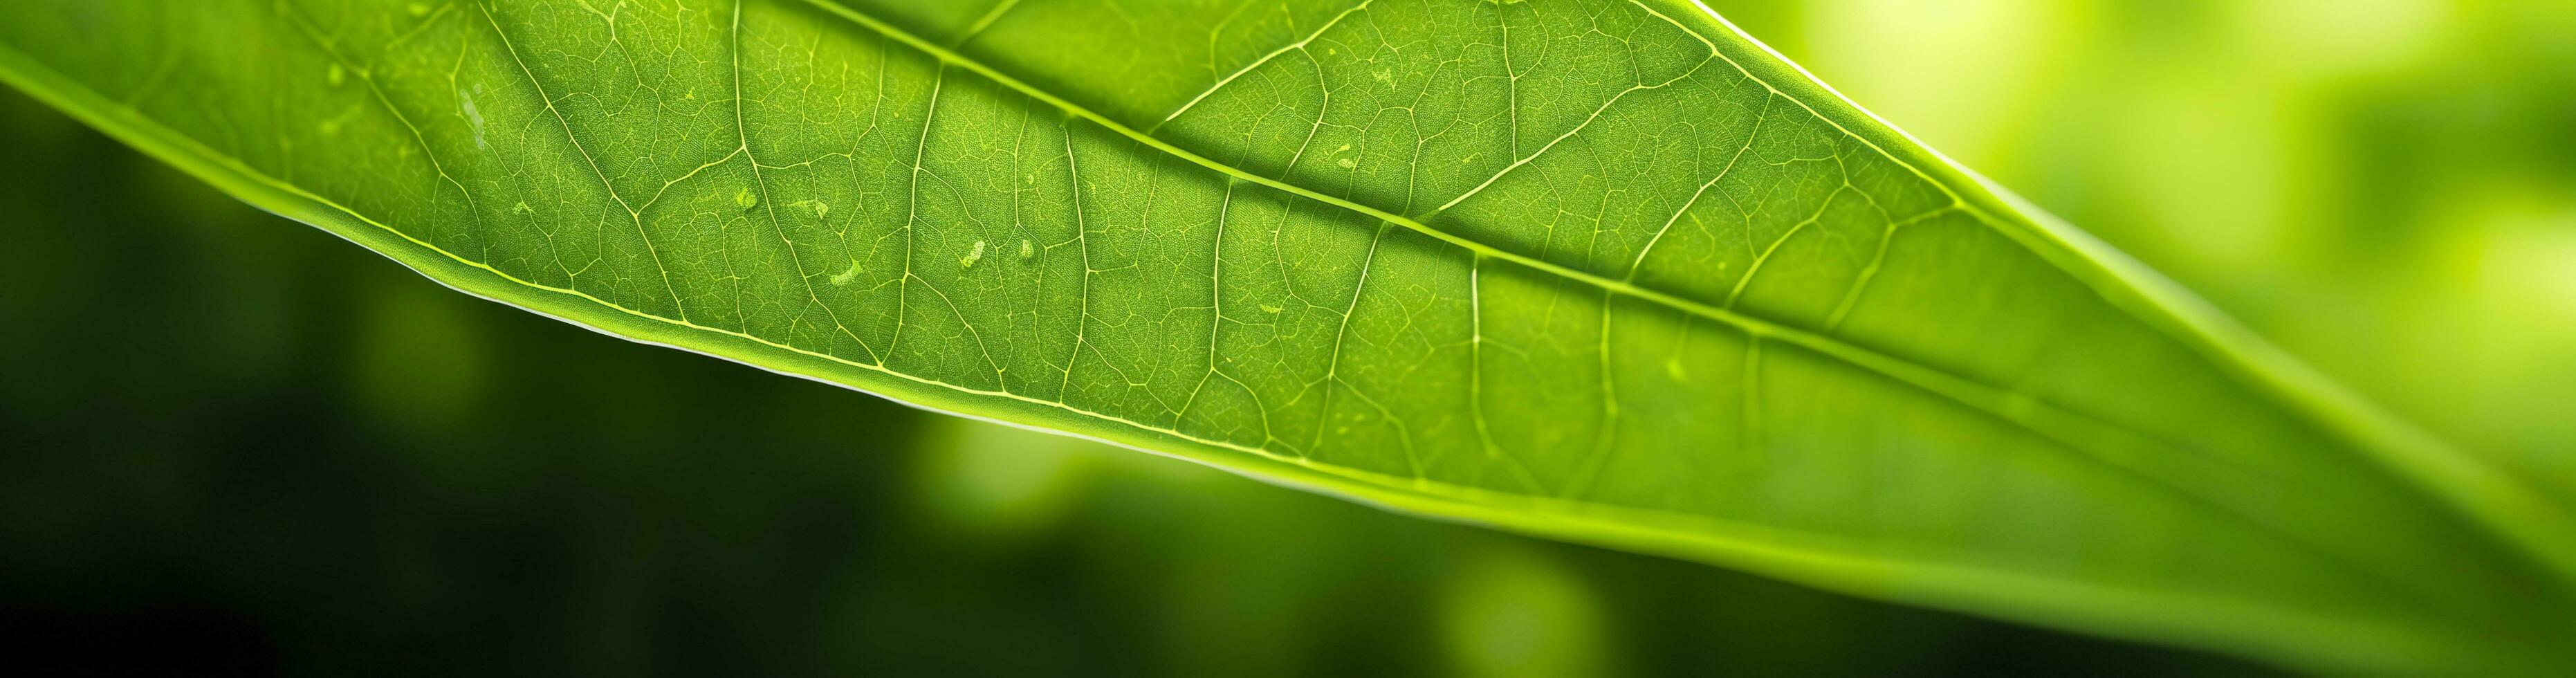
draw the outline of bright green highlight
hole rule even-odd
[[[355,240],[460,289],[631,337],[849,385],[929,407],[1086,435],[1424,513],[1751,569],[1841,590],[2137,637],[2233,649],[2329,668],[2523,667],[2576,627],[2576,527],[2561,504],[2360,404],[2082,234],[2031,213],[1852,107],[1694,5],[1668,0],[1257,2],[1215,7],[1079,2],[493,2],[37,0],[0,28],[0,76],[248,200]]]

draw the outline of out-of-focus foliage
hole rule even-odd
[[[1691,564],[1556,544],[1413,519],[1091,443],[919,413],[866,395],[594,334],[448,291],[320,232],[256,212],[14,94],[0,94],[0,142],[26,159],[0,170],[0,317],[0,530],[0,664],[21,668],[191,666],[217,674],[822,674],[869,670],[935,674],[1262,675],[1588,675],[1605,666],[1646,675],[1958,675],[2071,670],[2149,675],[2249,672],[2236,663],[1844,598]]]
[[[1414,519],[1092,443],[920,413],[870,396],[655,347],[630,344],[449,291],[318,231],[256,212],[13,93],[0,92],[0,142],[26,160],[0,168],[0,348],[0,664],[15,669],[187,666],[212,674],[844,674],[861,671],[958,675],[1593,675],[1605,667],[1638,675],[1970,675],[2078,671],[2109,675],[2261,675],[2235,662],[1852,599],[1693,564],[1576,547]]]
[[[0,618],[19,644],[108,655],[158,643],[185,658],[303,670],[658,672],[831,670],[1465,674],[1550,665],[1651,673],[1990,673],[2038,668],[2147,674],[2245,671],[2236,665],[1865,603],[1697,567],[1410,521],[1168,462],[1082,450],[1078,443],[921,416],[859,395],[592,335],[450,293],[308,229],[249,211],[9,94],[1,140],[23,155],[0,173],[0,451]],[[2566,469],[2576,442],[2568,384],[2576,382],[2576,18],[2558,2],[2241,3],[1820,0],[1710,3],[1918,136],[2168,271],[2321,366],[2466,446]]]
[[[1711,2],[1827,81],[1944,152],[2184,282],[2304,359],[2462,446],[2539,470],[2534,479],[2576,476],[2576,297],[2576,4],[2546,0],[1942,0],[1816,0],[1801,3]]]

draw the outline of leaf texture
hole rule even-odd
[[[1868,116],[1696,4],[1669,0],[1247,0],[1240,2],[648,0],[19,0],[0,24],[0,77],[253,203],[349,238],[456,288],[603,331],[866,390],[929,408],[1082,435],[1430,515],[1750,569],[1844,591],[2097,632],[2238,651],[2332,671],[2535,670],[2576,627],[2576,524],[2554,498],[2374,412],[2105,247],[2025,206]]]

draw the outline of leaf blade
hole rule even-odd
[[[1781,288],[1755,286],[1751,270],[1716,289],[1693,291],[1694,280],[1647,278],[1645,284],[1612,277],[1623,270],[1633,280],[1655,245],[1679,252],[1714,251],[1686,240],[1663,243],[1663,229],[1632,255],[1600,258],[1496,230],[1516,223],[1516,214],[1478,217],[1470,198],[1529,194],[1534,189],[1502,183],[1516,168],[1549,168],[1539,157],[1555,144],[1588,140],[1571,131],[1530,136],[1554,139],[1444,204],[1471,209],[1451,214],[1447,208],[1411,218],[1390,194],[1334,193],[1216,160],[1184,146],[1210,144],[1203,135],[1191,141],[1188,119],[1177,112],[1163,117],[1185,121],[1169,142],[854,9],[822,5],[882,36],[873,43],[817,20],[820,14],[766,3],[749,8],[777,36],[756,32],[753,45],[843,42],[837,59],[822,59],[818,47],[804,72],[783,61],[753,71],[810,85],[822,70],[811,63],[867,64],[866,47],[877,47],[879,99],[870,102],[870,132],[886,85],[927,92],[909,150],[902,143],[869,150],[901,164],[903,150],[910,151],[909,166],[872,176],[886,187],[904,183],[902,271],[889,282],[883,275],[893,260],[871,254],[846,255],[847,268],[836,260],[811,262],[803,252],[837,213],[847,224],[891,223],[897,219],[864,196],[838,192],[807,174],[835,152],[793,144],[793,135],[811,128],[818,137],[835,127],[813,121],[829,105],[775,105],[766,96],[788,90],[768,87],[760,98],[710,87],[709,98],[729,98],[734,116],[730,128],[674,124],[655,130],[705,133],[712,145],[664,147],[666,134],[621,136],[607,97],[623,87],[619,79],[639,79],[645,69],[577,66],[569,55],[611,55],[621,44],[614,29],[605,39],[560,29],[561,36],[537,30],[540,5],[446,6],[418,25],[420,40],[449,40],[456,46],[452,83],[471,56],[506,76],[514,65],[534,95],[514,104],[496,89],[424,87],[403,94],[404,83],[376,90],[373,98],[391,120],[377,137],[402,142],[396,128],[406,128],[426,156],[500,152],[486,133],[507,134],[505,122],[521,121],[518,146],[534,149],[527,157],[553,157],[559,164],[533,178],[572,208],[487,197],[508,194],[499,169],[483,175],[466,163],[454,175],[433,157],[428,172],[410,165],[410,181],[392,183],[455,187],[456,199],[440,196],[372,211],[361,196],[346,206],[286,178],[295,176],[295,161],[282,156],[270,161],[274,174],[252,167],[260,162],[215,150],[21,54],[12,43],[0,67],[13,82],[264,207],[322,226],[409,264],[436,280],[623,336],[698,350],[752,364],[884,393],[900,400],[1092,435],[1251,473],[1437,515],[1451,516],[1578,540],[1598,541],[1752,568],[1860,593],[1964,607],[2108,632],[2267,651],[2332,664],[2386,665],[2454,659],[2459,648],[2482,645],[2406,619],[2427,607],[2446,617],[2479,618],[2544,578],[2515,572],[2519,565],[2493,547],[2446,530],[2439,508],[2368,474],[2346,470],[2331,486],[2360,499],[2353,505],[2416,528],[2414,538],[2391,547],[2363,544],[2354,534],[2312,540],[2299,527],[2331,526],[2338,517],[2299,513],[2295,510],[2264,514],[2257,505],[2284,486],[2282,479],[2237,469],[2246,459],[2176,461],[2162,454],[2179,449],[2132,424],[2111,424],[2011,386],[1997,387],[1993,369],[1980,378],[1976,364],[1944,366],[1955,354],[1881,352],[1865,344],[1879,307],[1862,301],[1863,281],[1912,281],[1899,289],[1935,289],[1945,283],[1918,265],[1924,258],[1896,248],[1897,221],[1827,217],[1831,194],[1812,212],[1817,215],[1783,225],[1791,235],[1805,227],[1885,226],[1866,273],[1830,283]],[[1926,420],[1885,422],[1895,439],[1944,453],[1913,456],[1879,451],[1948,479],[1986,479],[1955,467],[1962,460],[1994,461],[1998,457],[2034,470],[2007,478],[2015,492],[2044,494],[2073,486],[2103,493],[2089,502],[2121,503],[2099,497],[2128,496],[2130,507],[2184,525],[2208,527],[2243,544],[2234,550],[2279,560],[2251,565],[2239,561],[2218,562],[2246,588],[2194,586],[2173,579],[2179,573],[2133,567],[2105,574],[2083,563],[2049,563],[2077,538],[2035,546],[2015,544],[2053,531],[2034,526],[2001,537],[1967,533],[1987,527],[1840,513],[1834,505],[1774,496],[1772,507],[1714,504],[1715,498],[1658,496],[1676,488],[1778,490],[1782,484],[1707,476],[1675,482],[1625,466],[1649,436],[1630,422],[1662,416],[1659,425],[1706,426],[1709,412],[1744,413],[1733,431],[1688,430],[1676,438],[1700,450],[1661,450],[1661,459],[1679,469],[1697,462],[1737,460],[1815,450],[1779,449],[1781,441],[1869,452],[1886,441],[1844,440],[1833,424],[1802,420],[1783,404],[1828,407],[1841,402],[1841,415],[1864,421],[1873,407],[1927,417]],[[664,265],[658,258],[662,292],[657,297],[651,281],[585,288],[581,275],[564,266],[566,284],[554,285],[494,259],[460,254],[499,230],[441,234],[437,220],[399,218],[405,209],[466,215],[478,220],[546,212],[549,221],[600,225],[601,238],[631,225],[642,247],[622,246],[622,240],[601,251],[638,250],[657,258],[656,229],[666,238],[699,233],[700,243],[675,249],[705,260]],[[1250,394],[1256,389],[1245,382],[1293,386],[1314,376],[1289,370],[1263,378],[1227,374],[1217,366],[1226,358],[1261,355],[1262,345],[1227,345],[1257,331],[1258,322],[1227,338],[1227,310],[1260,321],[1264,315],[1302,315],[1273,323],[1314,329],[1304,352],[1279,355],[1323,364],[1319,405],[1305,405],[1310,387],[1278,388],[1313,421],[1274,428],[1256,394],[1252,408],[1218,398],[1201,403],[1208,385],[1230,380]],[[1356,384],[1397,384],[1437,370],[1411,372],[1392,377],[1373,376],[1375,366],[1402,365],[1407,357],[1385,348],[1411,341],[1414,363],[1450,365],[1450,378],[1430,381],[1473,384],[1460,393],[1449,393],[1446,417],[1409,410],[1421,404],[1396,402],[1383,391],[1374,396]],[[1521,389],[1514,397],[1537,401],[1597,392],[1604,412],[1574,433],[1550,432],[1545,416],[1488,417],[1493,398],[1486,390]],[[1867,504],[1878,500],[1854,492],[1894,489],[1927,492],[1914,508],[1960,504],[1959,496],[1901,477],[1854,483],[1849,476],[1877,470],[1870,466],[1825,466],[1806,475],[1772,473]],[[356,74],[372,88],[377,79],[400,80],[400,70],[336,53],[333,38],[313,30],[300,37],[280,27],[239,18],[261,16],[243,9],[233,19],[273,35],[281,43],[308,40],[332,67]],[[742,87],[743,6],[734,6],[731,21],[696,26],[696,32],[670,38],[667,44],[726,52],[734,89]],[[1578,358],[1514,372],[1486,364],[1489,349],[1496,356],[1566,338],[1598,336],[1599,348],[1561,353]],[[1177,374],[1195,378],[1196,388],[1156,392],[1150,377],[1139,381],[1120,367],[1162,365],[1156,355],[1201,354],[1208,369],[1197,375],[1185,364]],[[2489,589],[2471,576],[2468,581],[2439,581],[2408,575],[2411,565],[2449,563],[2421,552],[2457,545],[2467,566],[2511,583]],[[2044,219],[2027,224],[2031,232],[2002,234],[2043,257],[2053,252],[2032,243],[2054,242],[2079,263],[2116,269],[2097,255],[2067,244],[2071,231],[2050,231]],[[1032,311],[1015,321],[1014,305],[1061,310],[1062,292],[1045,296],[1051,280],[1060,291],[1069,276],[1081,289],[1070,349],[1052,345],[1069,333],[1063,321]],[[960,197],[943,204],[939,193],[971,178],[1001,175],[1014,187],[985,195],[1008,194],[1009,209]],[[774,311],[750,311],[741,302],[744,282],[770,288],[753,298],[813,300],[814,307],[778,314],[789,318],[755,330],[755,317]],[[1750,385],[1731,397],[1702,385],[1622,398],[1622,390],[1654,383],[1656,371],[1682,383],[1688,377],[1714,372],[1729,377],[1711,383]],[[1511,322],[1488,322],[1485,303],[1514,308],[1575,308],[1566,314],[1551,313],[1532,332]],[[2394,582],[2420,599],[2464,593],[2483,598],[2464,606],[2423,602],[2389,603],[2364,593],[2373,585]],[[1203,312],[1208,338],[1174,329],[1138,332],[1130,324],[1151,316]],[[1922,179],[1945,190],[1965,190],[1984,210],[2020,215],[2006,196],[1978,195],[1980,185],[1957,177]],[[894,285],[893,303],[827,303],[823,298],[862,282]],[[1947,227],[1971,254],[2008,253],[1944,213],[1916,223]],[[1258,265],[1277,270],[1278,282],[1226,277],[1225,252],[1253,252]],[[1152,231],[1157,208],[1186,215],[1167,240],[1123,240],[1128,234],[1106,224],[1133,224],[1136,231]],[[1444,470],[1434,441],[1489,458],[1475,470]],[[1557,441],[1530,447],[1567,453],[1520,461],[1517,474],[1494,452],[1529,441]],[[1293,233],[1274,237],[1302,247],[1301,256],[1258,257],[1260,238],[1246,239],[1245,232]],[[1176,273],[1150,279],[1123,271],[1198,269],[1197,260],[1173,252],[1208,252],[1204,289]],[[1022,146],[1065,148],[1062,171],[1023,166]],[[1416,317],[1444,317],[1447,342],[1406,338]],[[418,101],[451,99],[454,120],[416,124],[403,112],[438,110]],[[867,320],[846,320],[838,316],[848,310],[854,319],[893,308],[892,332],[876,333],[851,327]],[[1142,193],[1142,205],[1084,195],[1084,171],[1113,193]],[[754,102],[759,115],[794,114],[795,123],[762,126],[770,135],[754,135],[745,107]],[[2308,568],[2344,569],[2346,582],[2324,587],[2303,580]],[[996,148],[944,157],[972,141],[995,145],[1012,128],[1012,153],[996,154]],[[1016,230],[947,229],[942,224],[998,220],[1007,214]],[[1082,120],[1053,126],[1031,123],[1033,112],[1051,107]],[[511,30],[537,32],[534,64],[511,42]],[[1017,187],[1025,169],[1033,186],[1041,175],[1068,188],[1061,195]],[[1743,336],[1734,340],[1693,337],[1694,322],[1716,325]],[[443,18],[487,22],[489,37],[480,29],[453,33],[435,23]],[[2111,277],[2085,281],[2098,289],[2135,290],[2137,277]],[[1022,212],[1022,199],[1071,208],[1050,218]],[[870,176],[855,162],[867,135],[850,142],[852,183],[863,183]],[[1046,398],[1048,380],[1013,376],[1062,365],[1054,391]],[[1091,405],[1072,405],[1076,373],[1098,379],[1085,384]],[[972,289],[995,294],[984,309],[956,300]],[[978,21],[985,31],[1008,31],[1018,14]],[[1658,348],[1677,357],[1658,365],[1629,359]],[[738,252],[772,270],[741,273],[732,258]],[[2163,366],[2195,364],[2175,358],[2170,345],[2151,350]],[[563,140],[534,136],[528,130],[554,121]],[[813,197],[778,196],[768,175]],[[1333,293],[1309,300],[1293,292],[1300,282]],[[1351,378],[1339,376],[1347,347],[1359,358]],[[665,197],[691,202],[647,220]],[[1549,496],[1606,491],[1617,502]],[[618,154],[647,150],[657,163],[620,161]],[[1356,169],[1363,161],[1319,160],[1313,167]],[[2102,546],[2130,556],[2172,547]],[[1471,413],[1479,443],[1464,443],[1468,427],[1457,413]],[[1764,82],[1763,102],[1795,98]],[[1192,420],[1192,413],[1235,412],[1233,420]],[[2356,660],[2353,647],[2368,647],[2392,656]],[[588,85],[548,93],[547,78]],[[1096,319],[1091,304],[1102,303],[1100,316],[1126,311],[1119,324]],[[942,94],[956,87],[945,122],[939,114]],[[2091,525],[2129,525],[2131,521],[2090,515]],[[692,99],[696,91],[674,100],[666,91],[654,102],[658,107]],[[2375,621],[2338,624],[2332,618],[2350,612]],[[1236,295],[1230,305],[1226,288],[1267,290],[1269,294]],[[1753,150],[1759,127],[1743,132],[1740,147]],[[675,82],[724,86],[723,78],[676,79]],[[1661,223],[1676,224],[1693,207],[1687,202]],[[185,102],[222,108],[222,98],[211,95]],[[1251,411],[1261,415],[1259,439],[1249,438]],[[2316,432],[2276,434],[2315,445]],[[1024,353],[1014,349],[1022,339],[1051,350]],[[1878,532],[1911,530],[1913,540],[1887,539]],[[887,80],[884,69],[911,69],[909,78]],[[2169,309],[2172,301],[2140,293],[2156,309]],[[1280,176],[1295,178],[1299,159],[1288,159]],[[667,170],[668,180],[635,170],[638,165]],[[1612,110],[1613,101],[1603,101],[1584,125]],[[1341,17],[1364,17],[1368,4],[1342,10]],[[2224,623],[2206,621],[2212,610],[2232,610]],[[1717,407],[1665,408],[1664,399]],[[1358,436],[1325,444],[1354,426],[1365,429]],[[1103,258],[1093,262],[1093,238],[1104,240]],[[976,275],[997,276],[989,286],[974,289]],[[314,83],[275,87],[282,97]],[[2140,341],[2124,328],[2108,341]],[[1787,234],[1771,242],[1772,252],[1794,242]],[[1070,256],[1059,253],[1078,249],[1079,267],[1066,268]],[[1997,266],[2029,266],[2027,260],[1997,259]],[[1031,270],[1012,270],[1011,249]],[[1773,266],[1791,274],[1812,273],[1808,267]],[[1874,373],[1910,390],[1868,381]],[[1840,126],[1816,113],[1809,100],[1795,102],[1810,114]],[[632,100],[651,99],[639,87],[625,93]],[[1012,160],[1006,174],[993,159],[1006,154]],[[148,94],[154,80],[140,78],[136,91]],[[584,140],[615,150],[594,155]],[[1896,308],[1937,308],[1937,303],[1900,304]],[[1720,443],[1734,447],[1734,454],[1710,453]],[[1699,185],[1720,186],[1727,170]],[[620,27],[617,15],[604,15],[606,28]],[[1237,78],[1264,65],[1260,62],[1236,70]],[[1106,347],[1092,345],[1088,333],[1099,332]],[[1156,198],[1156,190],[1197,199]],[[1414,426],[1390,425],[1389,420],[1432,422]],[[362,212],[396,213],[397,217],[367,218]],[[2239,402],[2263,402],[2259,397],[2228,395]],[[2258,448],[2262,441],[2238,443],[2236,450]],[[1702,36],[1713,56],[1721,43]],[[2271,585],[2291,589],[2285,593],[2256,590]],[[247,84],[268,81],[235,72]],[[1168,425],[1126,413],[1146,412]],[[765,165],[759,158],[799,158]],[[1095,299],[1094,283],[1112,291]],[[1316,37],[1345,24],[1326,23]],[[1688,27],[1666,15],[1662,19],[1687,32]],[[675,266],[687,285],[672,284]],[[1590,369],[1556,367],[1590,361]],[[1190,100],[1210,100],[1217,87]],[[1752,304],[1749,311],[1732,308],[1739,300]],[[2002,228],[1989,213],[1983,226]],[[761,237],[762,225],[781,243]],[[1036,244],[1045,242],[1047,256],[1038,256]],[[917,329],[911,344],[904,344],[910,327]],[[1174,327],[1201,325],[1195,317]],[[923,202],[923,186],[930,186],[930,202]],[[1782,388],[1805,388],[1804,392],[1777,393]],[[982,80],[950,75],[962,70]],[[1009,234],[1051,235],[1043,240]],[[1613,326],[1633,328],[1614,337]],[[733,295],[728,310],[718,297]],[[902,47],[919,54],[896,57]],[[612,269],[642,271],[640,264]],[[1365,427],[1381,429],[1372,440]]]

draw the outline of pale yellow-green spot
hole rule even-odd
[[[512,211],[521,214],[533,214],[535,210],[527,203],[521,200],[513,206]]]
[[[983,257],[988,244],[985,240],[978,240],[972,246],[970,251],[960,259],[961,268],[970,268],[978,262]]]
[[[864,266],[859,261],[852,261],[845,271],[830,277],[829,282],[836,286],[846,286],[855,280],[864,270]]]
[[[923,436],[918,468],[919,495],[932,519],[970,539],[1012,539],[1044,537],[1048,526],[1072,516],[1067,509],[1083,496],[1083,489],[1096,464],[1126,461],[1101,454],[1089,441],[958,419],[941,422]]]
[[[344,68],[340,65],[335,63],[329,66],[326,72],[326,80],[330,85],[335,87],[344,83],[346,74]]]
[[[749,209],[757,205],[758,199],[748,186],[738,190],[737,194],[734,199],[737,204],[744,209]]]
[[[1459,574],[1443,582],[1438,609],[1443,642],[1455,674],[1475,678],[1507,678],[1609,674],[1620,673],[1605,650],[1612,646],[1599,595],[1569,568],[1535,552],[1518,549],[1498,549],[1463,556]]]
[[[1027,239],[1020,240],[1019,254],[1020,258],[1025,261],[1033,258],[1035,254],[1035,249],[1032,242]]]
[[[1284,309],[1283,307],[1275,304],[1266,304],[1259,304],[1259,308],[1266,313],[1275,314],[1281,313]]]

